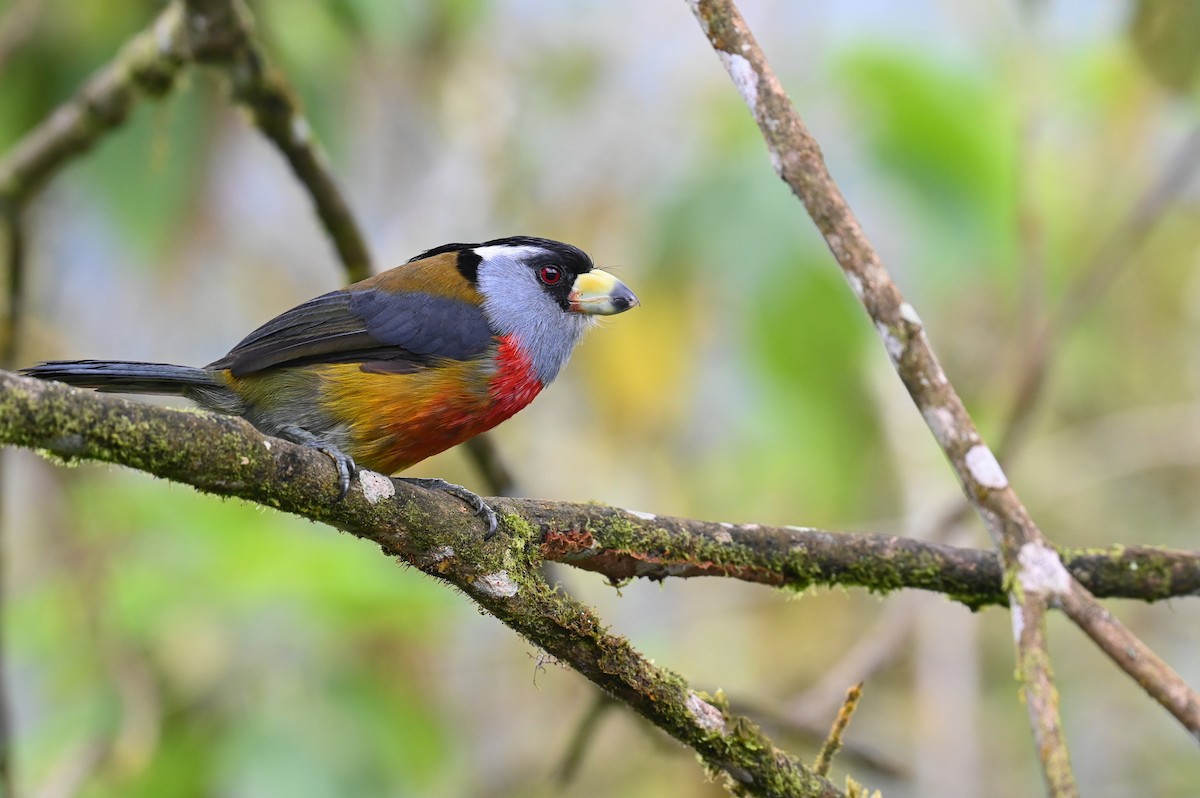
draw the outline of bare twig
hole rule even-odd
[[[819,147],[806,128],[732,0],[688,0],[693,11],[758,124],[776,171],[803,203],[879,333],[894,367],[952,466],[967,497],[979,513],[1002,554],[1007,570],[1021,587],[1013,592],[1012,605],[1035,618],[1041,605],[1052,597],[1078,587],[1019,499],[990,448],[985,444],[931,349],[919,316],[894,284],[827,169]],[[1027,652],[1023,646],[1044,644],[1043,637],[1018,635],[1018,660],[1045,655],[1045,651]],[[1171,689],[1151,692],[1156,698],[1165,693],[1195,694],[1173,671],[1168,673]],[[1041,736],[1063,747],[1042,760],[1043,764],[1068,761],[1061,733]],[[1043,716],[1043,721],[1058,729],[1061,725],[1055,701],[1046,705],[1054,717]],[[1062,783],[1044,768],[1048,784]],[[1048,669],[1040,673],[1052,690]],[[1032,685],[1026,680],[1023,685],[1028,700]],[[1066,578],[1062,585],[1055,581],[1060,573]],[[1172,706],[1166,707],[1183,720]]]
[[[1024,686],[1023,692],[1032,728],[1035,746],[1049,794],[1055,798],[1074,798],[1078,793],[1060,720],[1058,691],[1054,682],[1046,637],[1046,601],[1039,595],[1013,609],[1012,616],[1018,654],[1018,676]]]
[[[234,99],[246,107],[257,127],[276,145],[312,198],[318,216],[332,240],[351,282],[371,276],[369,249],[322,149],[301,109],[299,101],[282,73],[272,67],[265,51],[257,41],[252,17],[242,0],[184,0],[192,37],[192,56],[199,63],[221,67],[229,79]]]
[[[833,758],[842,747],[842,740],[845,730],[848,726],[862,694],[863,684],[860,682],[848,690],[841,708],[815,760],[813,769],[818,775],[827,776],[832,765]]]
[[[1196,740],[1200,743],[1200,700],[1165,662],[1091,597],[1082,586],[1076,585],[1073,590],[1063,595],[1060,600],[1062,610],[1103,650],[1145,690],[1164,706],[1191,731]]]
[[[0,163],[0,195],[15,206],[23,205],[52,174],[72,159],[86,152],[106,133],[124,122],[141,96],[159,97],[172,87],[187,58],[182,9],[176,2],[162,12],[148,29],[130,39],[110,63],[93,74],[80,90],[15,145]]]

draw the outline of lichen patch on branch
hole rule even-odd
[[[1020,549],[1017,558],[1020,567],[1018,577],[1022,589],[1031,594],[1042,595],[1050,598],[1067,594],[1072,588],[1072,579],[1055,550],[1037,541],[1024,544]]]
[[[965,454],[964,461],[968,471],[973,479],[981,486],[992,489],[999,490],[1006,488],[1009,484],[1006,476],[1001,466],[989,447],[983,444],[976,444]]]
[[[700,726],[710,732],[715,732],[723,735],[728,733],[723,714],[718,708],[700,698],[695,692],[688,690],[684,704]]]
[[[493,598],[510,598],[517,595],[519,588],[518,584],[511,578],[506,570],[488,574],[479,578],[475,583],[475,587],[481,592]]]
[[[358,477],[364,498],[371,504],[376,504],[385,499],[389,499],[395,496],[395,486],[391,479],[381,474],[361,468],[358,472]]]

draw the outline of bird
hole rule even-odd
[[[515,236],[474,243],[452,243],[427,250],[401,265],[310,300],[276,316],[246,336],[224,356],[201,368],[150,362],[102,360],[53,360],[20,370],[23,375],[108,392],[184,396],[209,411],[242,417],[263,433],[319,450],[331,458],[338,472],[339,498],[345,498],[359,467],[391,475],[495,427],[528,405],[562,370],[584,332],[598,317],[621,313],[640,304],[634,293],[614,275],[595,267],[591,257],[575,246],[546,238]],[[497,528],[497,515],[479,496],[464,487],[435,478],[401,478],[424,487],[444,490],[468,503],[487,520],[489,537]]]

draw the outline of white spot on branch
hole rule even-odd
[[[264,439],[262,442],[266,450],[270,451],[272,447],[271,441],[269,440]]]
[[[1023,611],[1015,596],[1010,593],[1011,618],[1014,640],[1019,644],[1023,631],[1024,626]]]
[[[1028,593],[1047,596],[1060,596],[1068,594],[1071,589],[1071,577],[1062,562],[1057,552],[1037,541],[1024,544],[1018,552],[1019,573],[1018,578],[1023,589]]]
[[[626,511],[642,520],[649,521],[655,520],[657,516],[655,514],[633,510],[628,510]]]
[[[985,444],[977,444],[966,453],[965,460],[966,467],[974,480],[981,486],[993,489],[1002,489],[1008,486],[1006,475],[991,450]]]
[[[744,56],[717,50],[718,55],[734,82],[735,86],[752,113],[757,114],[758,86],[759,77],[751,63]]]
[[[724,545],[732,544],[733,538],[727,531],[723,530],[715,533],[713,537],[715,541]]]
[[[494,598],[510,598],[518,593],[519,587],[509,576],[506,571],[502,571],[482,576],[475,582],[479,591]]]
[[[854,294],[861,300],[863,297],[863,284],[861,279],[854,273],[847,272],[846,276]]]
[[[903,302],[899,307],[899,313],[902,318],[912,324],[919,326],[922,324],[921,320],[914,307],[909,302]]]
[[[358,476],[364,497],[370,504],[374,505],[385,499],[389,499],[395,495],[395,487],[390,478],[375,472],[367,470],[358,470]]]
[[[930,429],[941,446],[948,447],[958,439],[958,432],[953,413],[944,407],[927,407],[922,413]]]
[[[724,718],[720,710],[702,699],[695,693],[689,690],[685,702],[686,707],[703,729],[712,732],[717,732],[723,735],[727,733]]]
[[[898,364],[904,353],[904,344],[891,330],[884,322],[881,321],[876,323],[877,329],[884,342],[888,355],[894,364]]]
[[[430,565],[450,559],[455,556],[455,550],[449,546],[444,546],[431,551],[424,559],[422,564]]]

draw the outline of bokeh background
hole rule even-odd
[[[644,306],[595,330],[558,383],[495,436],[525,495],[583,500],[716,520],[786,523],[926,536],[958,494],[953,479],[811,223],[773,171],[751,120],[683,1],[257,0],[251,4],[272,57],[294,82],[383,268],[444,242],[533,233],[578,243],[637,290]],[[1061,545],[1151,544],[1196,548],[1200,516],[1200,193],[1180,149],[1200,123],[1195,86],[1200,20],[1192,2],[746,0],[743,9],[887,265],[922,316],[947,370],[989,440],[1001,438],[1037,332],[1077,297],[1079,280],[1110,262],[1116,279],[1059,335],[1049,377],[1009,476],[1045,531]],[[441,585],[346,534],[104,465],[62,469],[28,452],[9,452],[4,489],[5,678],[14,706],[18,779],[28,796],[605,796],[722,795],[690,754],[624,709],[596,710],[596,691]],[[219,75],[192,72],[165,101],[141,107],[125,126],[54,179],[30,212],[29,306],[19,350],[24,362],[61,357],[114,357],[205,364],[274,313],[342,283],[342,271],[302,189],[274,150],[227,101]],[[797,595],[715,579],[610,587],[599,577],[554,566],[551,574],[657,662],[710,691],[720,688],[791,750],[810,758],[846,684],[813,693],[828,670],[863,645],[883,652],[835,768],[893,796],[1038,794],[1042,787],[1014,674],[1009,614],[994,609],[974,614],[939,597],[828,589]],[[1200,794],[1196,743],[1066,622],[1050,620],[1066,731],[1085,796]],[[30,13],[31,24],[0,53],[0,146],[12,146],[162,7],[148,0],[8,0],[0,14]],[[1200,606],[1183,601],[1108,604],[1194,685],[1200,684]],[[1120,232],[1140,198],[1171,173],[1187,187],[1150,217],[1132,248]],[[469,459],[452,451],[412,471],[479,486]],[[586,717],[595,720],[570,774],[562,769]],[[987,547],[981,525],[968,519],[954,540]]]

